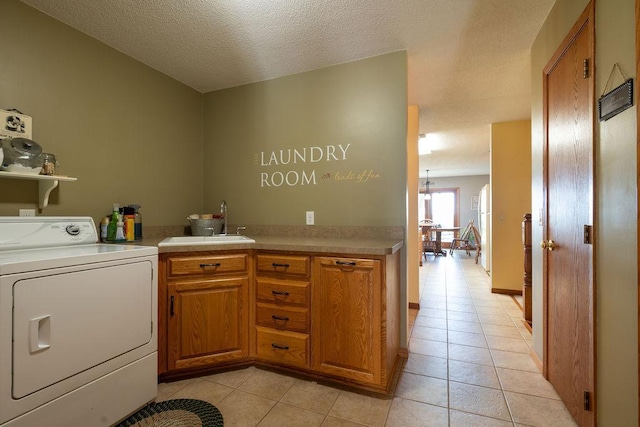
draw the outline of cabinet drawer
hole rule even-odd
[[[310,273],[310,256],[275,255],[263,254],[258,254],[256,258],[256,270],[258,274],[263,273],[268,273],[286,276],[309,277]]]
[[[263,278],[256,278],[257,288],[257,300],[266,302],[292,304],[309,307],[309,282],[288,281],[275,279]]]
[[[227,254],[225,255],[214,255],[192,256],[179,257],[175,256],[170,257],[167,261],[168,275],[171,277],[191,275],[201,275],[222,274],[244,272],[247,270],[247,254]]]
[[[286,330],[306,333],[308,332],[309,312],[308,308],[290,307],[277,305],[273,304],[257,303],[256,322],[258,325],[276,329]]]
[[[258,326],[256,327],[257,337],[257,357],[263,360],[271,362],[293,366],[304,367],[308,367],[309,363],[309,335],[294,332],[284,331],[279,331]]]

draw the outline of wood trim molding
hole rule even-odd
[[[635,48],[636,52],[636,81],[640,74],[640,26],[636,23],[640,22],[640,0],[636,0],[635,5],[636,38]],[[639,345],[638,350],[638,364],[640,367],[640,240],[638,240],[638,260],[637,264],[638,272],[638,340]],[[638,150],[638,141],[640,141],[640,126],[637,126],[636,152],[637,154],[637,170],[640,170],[640,150]],[[638,382],[638,415],[640,419],[640,373],[639,371]],[[640,204],[636,210],[638,217],[637,216],[638,229],[640,229]],[[637,94],[636,96],[637,123],[640,123],[640,109],[637,105]],[[640,186],[640,174],[637,173],[636,191]]]
[[[540,372],[543,372],[543,363],[539,358],[537,354],[532,350],[530,350],[530,355],[532,359],[536,365]]]
[[[491,288],[491,293],[507,295],[522,295],[522,290],[505,289],[497,288]]]
[[[418,303],[409,302],[408,307],[410,309],[414,309],[419,310],[420,308],[420,304]]]

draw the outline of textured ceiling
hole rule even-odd
[[[108,0],[21,0],[26,3],[201,92],[205,92],[279,77],[400,50],[408,50],[409,103],[420,106],[420,133],[436,133],[438,138],[430,154],[420,157],[420,176],[429,168],[429,177],[484,174],[489,174],[489,123],[530,118],[530,67],[529,50],[536,35],[555,0]]]

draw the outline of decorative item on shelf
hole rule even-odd
[[[429,200],[431,199],[431,195],[429,191],[429,187],[434,184],[433,182],[429,181],[429,170],[426,170],[426,180],[424,184],[425,184],[425,200]]]
[[[4,157],[2,162],[1,169],[5,171],[25,174],[30,175],[38,175],[42,169],[43,158],[41,146],[36,142],[32,140],[24,138],[6,138],[2,140],[2,148]]]
[[[16,109],[0,109],[0,137],[5,138],[22,138],[31,139],[32,135],[32,117],[24,114]]]
[[[56,175],[56,170],[59,166],[59,165],[54,154],[48,153],[43,153],[43,163],[41,173],[39,174],[51,176]]]

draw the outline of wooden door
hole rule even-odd
[[[594,264],[593,231],[594,194],[593,187],[594,165],[593,160],[594,46],[593,4],[591,2],[544,70],[545,120],[545,160],[544,183],[546,196],[543,264],[546,273],[543,280],[545,325],[544,342],[544,374],[554,387],[579,425],[588,426],[595,424]]]
[[[171,283],[168,288],[169,305],[168,310],[168,370],[202,367],[224,362],[228,362],[248,357],[248,278],[226,278],[197,281],[183,281]]]
[[[371,384],[380,384],[382,380],[382,344],[381,327],[382,323],[381,276],[381,263],[377,260],[336,258],[332,257],[317,257],[315,261],[315,274],[313,288],[313,298],[312,333],[313,347],[312,354],[314,370],[327,374]]]

